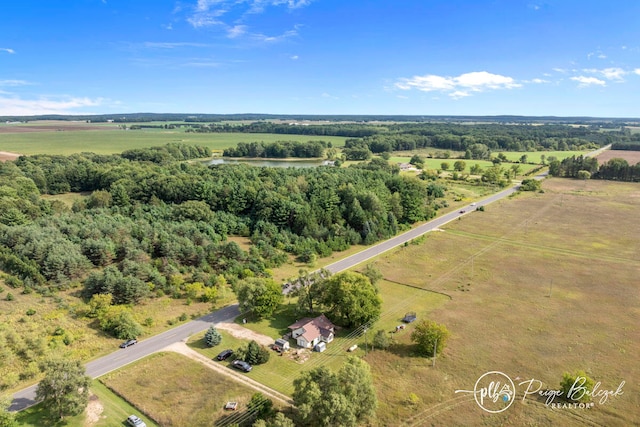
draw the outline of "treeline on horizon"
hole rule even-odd
[[[432,218],[440,206],[436,198],[444,196],[444,188],[436,183],[399,175],[396,169],[383,167],[315,168],[260,168],[243,165],[220,165],[208,167],[202,162],[184,163],[182,150],[173,150],[177,160],[169,163],[165,156],[157,157],[158,148],[135,150],[136,155],[99,155],[88,153],[60,156],[49,155],[23,156],[14,161],[0,163],[0,267],[7,275],[4,279],[9,286],[46,293],[82,283],[86,299],[98,294],[112,294],[112,304],[134,304],[148,297],[164,295],[181,296],[190,283],[213,291],[223,284],[245,279],[270,277],[269,269],[286,263],[290,254],[307,263],[360,243],[369,244],[392,236],[416,222]],[[40,195],[84,191],[91,194],[76,198],[71,209],[60,201]],[[247,251],[227,238],[232,235],[249,237],[253,245]]]

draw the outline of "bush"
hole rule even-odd
[[[35,310],[31,308],[26,311],[26,315],[31,316],[36,314],[36,310]]]
[[[237,354],[238,358],[252,365],[257,365],[266,363],[269,359],[271,354],[269,350],[263,346],[260,346],[256,341],[252,340],[246,347],[242,347],[237,350]]]
[[[384,330],[378,330],[375,335],[373,339],[373,344],[374,348],[381,349],[383,350],[388,348],[390,346],[391,342],[389,338],[388,333]]]
[[[591,394],[594,387],[595,381],[588,376],[584,371],[579,370],[571,374],[567,372],[563,373],[563,378],[560,384],[561,389],[563,393],[562,394],[567,401],[587,403],[591,400]]]
[[[417,346],[418,353],[424,356],[433,356],[435,348],[437,354],[440,354],[443,350],[450,334],[445,326],[429,320],[419,321],[411,335],[411,339]]]
[[[13,301],[15,298],[13,294],[11,293],[7,293],[6,298],[5,296],[6,301]]]

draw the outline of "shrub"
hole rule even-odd
[[[571,374],[567,372],[563,373],[563,378],[560,384],[561,389],[566,400],[572,402],[580,402],[585,403],[590,401],[595,382],[583,371],[579,370]]]
[[[445,326],[429,320],[421,320],[416,326],[411,335],[411,340],[416,344],[418,353],[424,356],[433,356],[435,348],[437,354],[440,354],[443,350],[450,334]]]
[[[385,330],[378,330],[375,335],[373,339],[373,344],[374,348],[381,349],[383,350],[388,348],[389,347],[391,342],[390,341],[388,334]]]
[[[31,308],[26,311],[26,315],[31,316],[36,314],[36,310],[35,310]]]
[[[186,321],[188,319],[188,315],[186,313],[182,313],[178,318],[179,321]]]
[[[5,296],[6,301],[13,301],[15,298],[13,294],[11,293],[7,293],[6,298]]]

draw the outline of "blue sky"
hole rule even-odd
[[[549,0],[545,1],[491,0],[12,0],[3,3],[0,15],[0,115],[160,112],[200,113],[476,115],[498,114],[621,117],[640,117],[640,1]]]

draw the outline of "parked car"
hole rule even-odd
[[[234,353],[234,351],[230,349],[226,349],[217,355],[216,358],[217,360],[222,361],[226,360],[229,357]]]
[[[146,427],[146,423],[140,419],[140,418],[135,415],[130,415],[127,419],[127,424],[131,426],[132,427]]]
[[[131,339],[126,341],[121,344],[120,343],[120,348],[126,348],[133,345],[137,343],[137,339]]]
[[[240,360],[235,360],[232,362],[232,366],[236,368],[245,372],[249,372],[252,370],[252,366],[248,363],[244,361]]]

